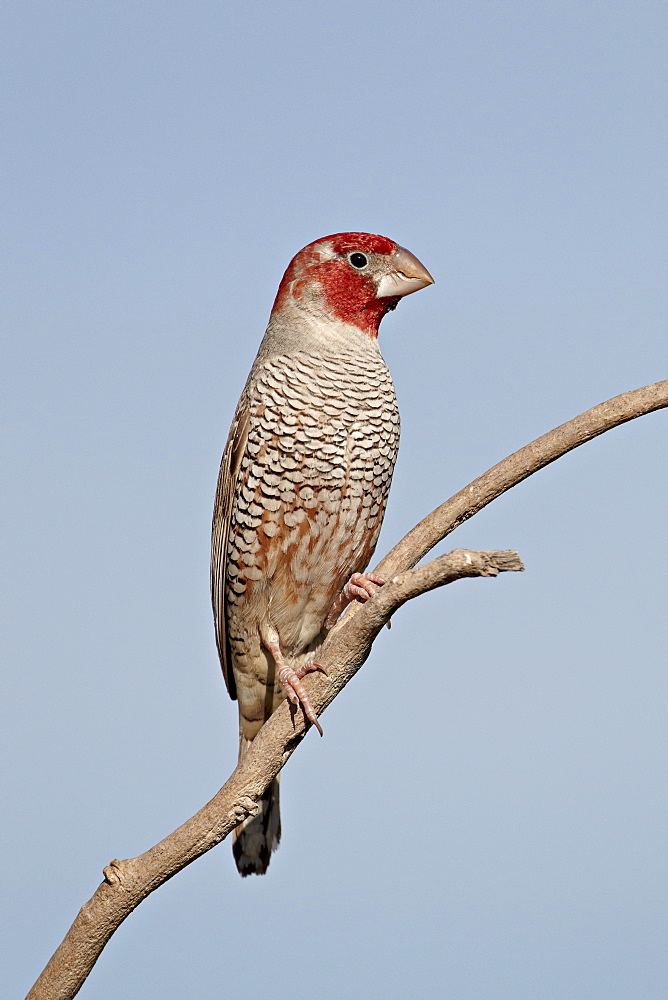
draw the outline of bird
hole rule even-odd
[[[259,350],[236,408],[219,472],[212,524],[211,589],[217,647],[227,690],[239,707],[239,757],[240,761],[265,721],[286,698],[322,734],[322,729],[302,681],[305,675],[320,668],[315,659],[328,631],[351,601],[369,599],[385,581],[365,570],[377,544],[398,451],[400,423],[393,382],[378,345],[379,322],[407,295],[433,283],[433,277],[413,254],[386,236],[354,232],[329,235],[312,242],[295,255],[282,278]],[[233,855],[240,875],[264,874],[281,837],[278,777],[266,789],[257,812],[238,825],[233,834]]]

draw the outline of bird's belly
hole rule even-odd
[[[278,631],[284,656],[294,660],[311,649],[319,638],[328,612],[343,586],[352,574],[365,568],[375,547],[385,506],[386,492],[378,497],[354,488],[346,491],[337,490],[337,499],[330,499],[321,488],[315,507],[294,501],[289,508],[275,512],[281,527],[280,541],[276,544],[279,533],[273,533],[275,518],[266,518],[271,532],[266,537],[261,524],[255,539],[249,542],[247,562],[242,571],[244,590],[229,606],[231,631],[235,630],[235,620],[244,620],[247,627],[265,622],[271,623]]]
[[[353,573],[365,567],[375,544],[377,533],[375,526],[369,527],[368,518],[359,514],[355,505],[348,509],[331,512],[319,511],[314,519],[304,518],[305,528],[285,553],[286,558],[273,568],[269,592],[268,614],[280,634],[283,650],[290,655],[298,655],[309,647],[318,637],[331,607],[345,583]]]

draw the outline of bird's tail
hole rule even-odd
[[[256,815],[250,816],[235,829],[232,838],[233,854],[238,871],[243,876],[254,874],[260,875],[266,873],[272,852],[279,846],[281,831],[279,800],[279,777],[273,780],[265,791],[260,801],[260,808]],[[239,756],[242,757],[250,742],[242,737]]]

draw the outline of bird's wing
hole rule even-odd
[[[227,688],[232,699],[236,699],[236,687],[232,669],[227,630],[225,598],[227,550],[231,512],[237,485],[237,480],[242,458],[245,451],[248,437],[249,419],[248,403],[244,393],[239,402],[224,451],[219,474],[213,515],[211,565],[211,591],[217,647]]]

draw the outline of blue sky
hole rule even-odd
[[[428,511],[509,452],[599,401],[666,376],[666,185],[667,7],[659,2],[455,2],[221,3],[8,2],[0,8],[4,241],[2,439],[6,515],[2,543],[4,889],[3,996],[23,996],[112,858],[136,855],[168,833],[212,796],[235,765],[237,719],[217,666],[208,594],[209,527],[219,459],[237,398],[256,350],[283,270],[299,247],[331,231],[364,230],[391,236],[416,254],[436,277],[436,286],[409,298],[382,323],[381,346],[395,379],[402,416],[402,444],[379,556]],[[665,994],[665,974],[666,414],[658,413],[617,429],[537,474],[459,530],[447,547],[518,548],[527,573],[460,583],[403,608],[359,675],[323,717],[324,740],[309,736],[286,770],[282,781],[283,842],[266,878],[240,881],[225,843],[147,899],[113,938],[80,995],[85,1000],[267,993],[275,999],[430,996],[474,1000],[634,1000]]]

